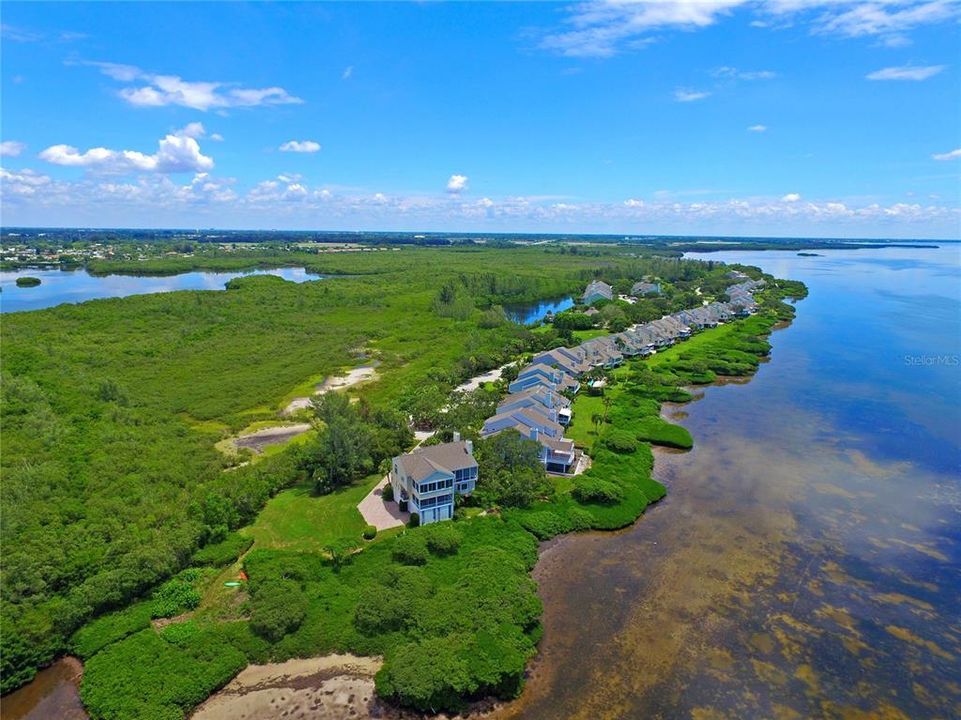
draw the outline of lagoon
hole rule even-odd
[[[66,303],[77,303],[99,298],[110,298],[184,290],[223,290],[226,282],[237,277],[259,274],[270,274],[295,282],[321,279],[325,276],[308,272],[305,268],[294,267],[240,272],[207,272],[197,271],[165,276],[127,275],[93,275],[82,269],[66,271],[55,269],[24,269],[0,272],[0,313],[42,309]],[[41,279],[41,285],[33,287],[18,287],[15,280],[19,277],[35,277]]]
[[[573,298],[568,297],[558,299],[538,301],[534,303],[514,304],[505,306],[505,312],[512,321],[524,325],[528,325],[542,321],[550,313],[557,313],[573,307],[574,303]]]
[[[668,486],[668,496],[633,526],[619,533],[566,536],[546,545],[535,573],[545,605],[545,636],[522,698],[496,712],[497,718],[641,718],[957,717],[961,711],[961,284],[961,245],[948,244],[937,250],[892,249],[824,252],[822,257],[799,257],[793,252],[717,252],[706,258],[756,265],[776,276],[804,280],[810,291],[791,326],[772,334],[773,355],[752,379],[709,386],[690,405],[666,408],[665,415],[690,429],[696,444],[690,453],[657,451],[655,475]]]

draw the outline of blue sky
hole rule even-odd
[[[5,225],[431,230],[952,238],[961,236],[961,5],[945,0],[878,0],[661,0],[611,3],[87,4],[3,3],[2,68],[2,218]]]

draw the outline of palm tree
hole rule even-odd
[[[600,426],[606,421],[603,415],[599,413],[594,413],[592,416],[592,422],[595,427],[595,435],[598,435]]]

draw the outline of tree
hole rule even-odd
[[[339,572],[341,568],[349,564],[352,560],[357,547],[355,543],[345,540],[333,542],[325,546],[324,550],[328,555],[329,562],[335,573]],[[374,534],[376,534],[376,528],[374,528]]]
[[[593,413],[591,419],[592,423],[595,428],[595,434],[598,435],[600,431],[600,428],[605,421],[604,416],[600,413]]]
[[[277,580],[264,585],[252,594],[250,628],[257,634],[272,642],[276,642],[300,626],[306,614],[307,600],[299,584],[290,580]]]
[[[475,448],[475,456],[478,462],[478,482],[474,495],[481,504],[515,507],[527,507],[539,498],[553,495],[553,488],[540,461],[541,446],[538,442],[527,439],[515,430],[511,429],[478,441]]]

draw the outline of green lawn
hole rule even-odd
[[[717,342],[735,330],[741,323],[734,322],[725,324],[715,328],[707,329],[669,348],[660,350],[646,361],[650,367],[655,368],[673,360],[677,360],[680,354],[701,348],[706,345],[710,345]]]
[[[595,329],[583,330],[576,330],[572,332],[573,336],[580,342],[581,342],[595,338],[605,336],[609,334],[609,330],[602,328],[593,328]]]
[[[320,552],[329,543],[348,536],[359,541],[366,524],[356,506],[381,479],[383,475],[373,474],[349,488],[324,496],[314,496],[308,487],[301,486],[282,491],[268,502],[253,524],[240,532],[255,538],[255,548],[272,548],[308,552]]]
[[[596,413],[604,414],[605,410],[602,396],[590,396],[583,392],[577,395],[572,406],[573,419],[563,435],[573,440],[578,447],[589,449],[596,439],[596,433],[591,417]]]

